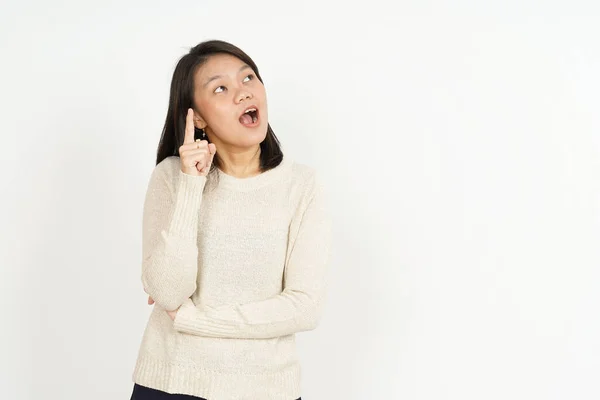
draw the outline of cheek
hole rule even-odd
[[[265,87],[262,85],[261,85],[258,90],[257,93],[262,99],[266,101],[267,96],[266,93]]]
[[[230,107],[226,107],[223,103],[224,102],[214,101],[211,102],[207,101],[202,108],[204,117],[206,121],[209,126],[223,126],[231,123],[231,111]]]
[[[263,115],[267,115],[268,108],[267,105],[267,95],[264,86],[261,86],[260,88],[255,91],[255,97],[257,97],[262,104],[264,109],[263,110]]]

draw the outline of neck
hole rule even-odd
[[[260,165],[260,155],[261,153],[260,144],[248,149],[234,151],[227,149],[217,150],[220,162],[220,168],[225,174],[233,176],[237,178],[246,178],[261,174]]]

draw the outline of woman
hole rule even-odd
[[[300,398],[300,368],[295,346],[295,333],[315,329],[322,313],[325,293],[325,273],[329,258],[331,225],[322,187],[314,169],[292,161],[282,153],[278,140],[269,124],[265,89],[255,63],[241,49],[222,41],[207,41],[197,45],[178,62],[172,78],[168,113],[159,146],[156,163],[149,182],[143,210],[142,283],[154,307],[145,330],[133,375],[134,385],[132,400],[167,399],[294,400]]]

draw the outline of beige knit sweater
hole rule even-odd
[[[315,329],[322,313],[326,284],[326,270],[330,254],[331,224],[322,186],[314,169],[286,158],[275,168],[250,178],[236,178],[217,170],[206,177],[188,175],[181,171],[179,157],[169,157],[156,166],[150,178],[143,211],[142,280],[145,291],[156,301],[144,333],[133,375],[134,383],[168,392],[188,394],[212,400],[293,400],[300,397],[300,368],[295,346],[295,333]],[[173,322],[166,311],[179,308]]]

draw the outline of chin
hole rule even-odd
[[[261,143],[264,141],[267,135],[267,128],[262,129],[258,127],[254,129],[243,128],[245,129],[242,132],[242,137],[244,137],[249,145],[253,145]]]

